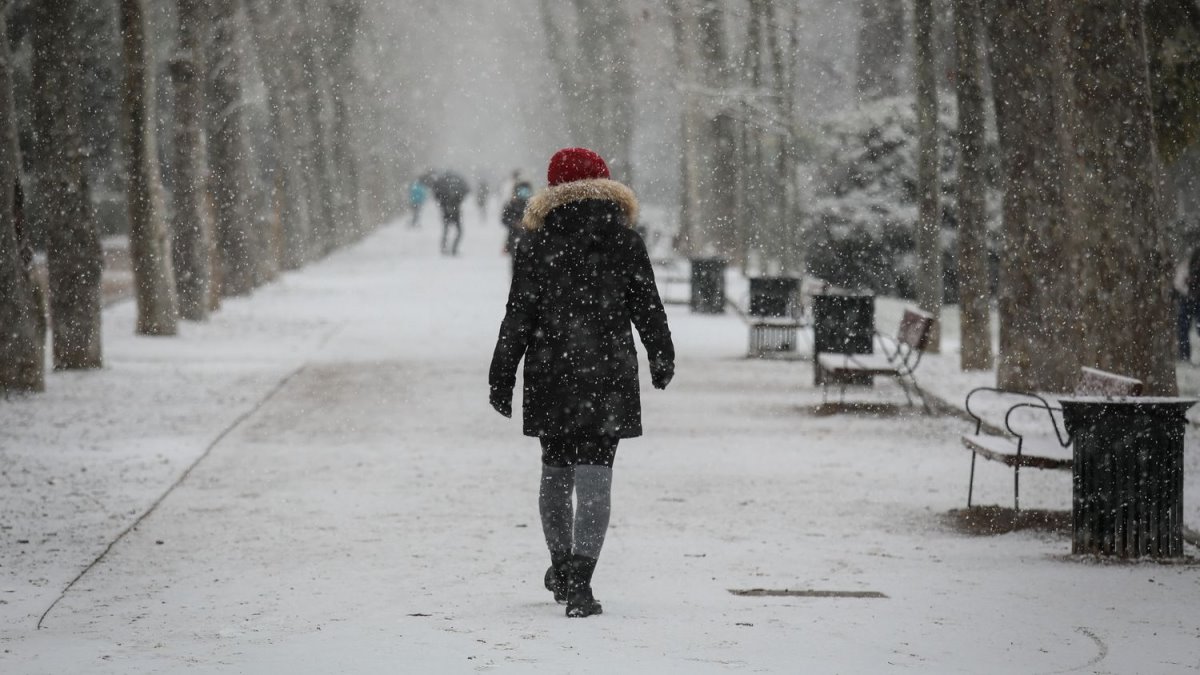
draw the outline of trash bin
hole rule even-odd
[[[825,376],[817,365],[818,354],[825,353],[869,354],[873,352],[873,339],[875,331],[874,308],[874,296],[870,294],[845,292],[828,292],[813,296],[812,310],[814,338],[813,347],[814,381],[816,385],[826,384]],[[874,384],[871,374],[852,373],[841,376],[829,383],[868,386]]]
[[[790,277],[759,277],[749,279],[750,296],[748,314],[757,317],[790,317],[793,313],[794,300],[799,288],[799,279]]]
[[[723,313],[725,308],[725,285],[724,272],[727,264],[726,260],[719,258],[693,258],[691,262],[691,286],[690,307],[691,311],[699,313],[718,314]]]
[[[1122,398],[1094,397],[1061,398],[1064,425],[1073,442],[1072,553],[1124,556],[1178,557],[1183,555],[1183,455],[1186,412],[1198,399],[1140,397]]]

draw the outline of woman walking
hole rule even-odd
[[[545,574],[545,584],[570,617],[585,617],[603,611],[592,592],[591,580],[604,540],[610,516],[612,469],[619,440],[642,434],[637,357],[630,324],[634,325],[649,356],[652,384],[664,390],[674,374],[674,349],[645,244],[633,229],[639,205],[631,189],[609,178],[609,170],[600,155],[581,147],[557,151],[548,164],[548,188],[531,198],[522,221],[527,232],[514,252],[514,270],[507,307],[490,368],[490,403],[501,415],[510,416],[517,364],[524,358],[523,433],[538,438],[543,449],[539,509],[552,564]]]

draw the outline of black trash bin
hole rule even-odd
[[[1072,553],[1080,554],[1116,555],[1122,557],[1178,557],[1183,555],[1183,455],[1186,412],[1198,399],[1140,397],[1120,398],[1094,397],[1061,398],[1064,425],[1073,442]]]
[[[826,384],[825,376],[817,365],[817,357],[822,353],[868,354],[873,352],[873,338],[875,333],[874,298],[872,294],[845,292],[829,292],[812,296],[812,316],[814,336],[813,349],[814,381],[816,385]],[[868,386],[874,384],[871,374],[852,373],[838,376],[837,380],[829,383]]]
[[[748,314],[757,317],[792,317],[794,302],[799,286],[799,279],[790,277],[758,277],[749,279],[750,296]]]
[[[720,258],[693,258],[691,262],[691,285],[690,310],[698,313],[717,314],[723,313],[725,308],[725,284],[724,273],[727,261]]]

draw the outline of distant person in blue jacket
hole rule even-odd
[[[419,180],[415,180],[410,183],[409,190],[409,198],[412,215],[410,226],[416,228],[419,224],[419,218],[422,206],[427,198],[428,192],[426,186]]]

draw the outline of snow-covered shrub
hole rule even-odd
[[[838,286],[870,290],[876,293],[911,297],[916,266],[914,227],[917,216],[917,131],[912,97],[895,97],[861,105],[821,120],[813,156],[814,194],[808,210],[808,271]],[[940,103],[939,126],[943,261],[948,300],[956,299],[955,246],[957,172],[956,118],[953,95],[943,94]],[[989,189],[987,210],[990,230],[995,230],[999,221],[999,195]],[[988,184],[996,185],[994,168],[985,168]],[[993,144],[984,156],[994,157]]]

